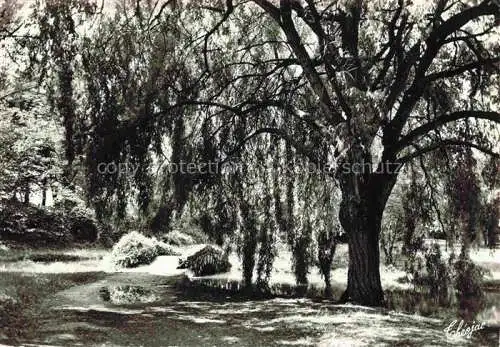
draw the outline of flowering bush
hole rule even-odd
[[[121,238],[114,246],[111,253],[111,258],[113,263],[118,266],[127,268],[136,267],[140,265],[146,265],[152,263],[157,256],[168,255],[178,255],[178,253],[170,246],[163,242],[159,241],[155,238],[149,238],[136,231],[132,231]]]

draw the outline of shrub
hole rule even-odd
[[[97,221],[85,210],[76,208],[71,211],[69,215],[70,219],[70,227],[71,233],[75,242],[88,242],[92,243],[97,241],[99,234],[99,229]]]
[[[405,263],[405,269],[410,275],[411,281],[414,285],[414,291],[424,295],[426,301],[425,305],[444,306],[448,306],[453,302],[452,287],[452,276],[451,265],[454,258],[450,258],[448,263],[443,259],[439,244],[433,244],[429,249],[425,248],[410,255]]]
[[[442,258],[441,251],[438,244],[433,244],[429,250],[425,255],[426,261],[427,278],[429,287],[429,291],[430,297],[435,299],[440,304],[449,304],[449,297],[448,293],[450,288],[451,276],[447,263]]]
[[[209,235],[205,229],[200,226],[197,219],[190,210],[189,208],[183,210],[182,214],[177,218],[172,221],[171,230],[167,235],[180,233],[189,237],[193,240],[193,244],[206,244],[211,243]]]
[[[178,255],[174,249],[170,246],[153,238],[149,238],[135,231],[133,231],[121,237],[121,239],[115,245],[112,250],[111,255],[113,263],[118,266],[127,268],[136,267],[140,265],[146,265],[152,263],[157,256],[166,255]]]
[[[138,286],[123,285],[125,286],[106,287],[102,287],[99,291],[99,296],[105,301],[110,302],[114,304],[121,305],[127,305],[139,303],[150,303],[158,300],[158,298],[151,290]]]
[[[227,256],[219,249],[212,246],[206,246],[205,248],[188,257],[184,260],[180,260],[178,268],[181,269],[189,269],[197,276],[205,276],[230,271],[231,265]]]
[[[177,230],[175,230],[170,232],[162,237],[163,242],[173,245],[178,246],[192,245],[195,244],[193,237]]]
[[[463,311],[464,315],[472,314],[473,317],[482,307],[485,296],[482,286],[483,278],[485,274],[485,270],[479,266],[475,264],[462,252],[458,259],[454,265],[455,274],[454,283],[456,291],[456,297],[458,301],[460,310]]]
[[[71,211],[60,211],[50,208],[41,208],[31,205],[27,205],[13,200],[0,202],[0,239],[30,246],[37,247],[43,246],[52,247],[67,246],[76,243],[93,243],[97,241],[99,232],[101,226],[94,218],[90,210],[81,208],[76,208]]]

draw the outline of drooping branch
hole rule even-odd
[[[441,212],[438,203],[438,199],[436,199],[436,195],[438,195],[439,197],[438,190],[432,183],[431,175],[430,174],[424,163],[424,159],[421,155],[419,158],[420,169],[421,168],[424,174],[426,186],[429,188],[430,194],[430,199],[431,205],[434,210],[436,214],[437,219],[443,231],[445,230],[444,224]]]
[[[435,150],[444,148],[449,147],[466,147],[473,148],[488,155],[492,156],[496,158],[500,158],[500,154],[495,152],[484,146],[474,143],[467,141],[452,139],[445,139],[436,143],[429,145],[425,147],[421,147],[414,145],[417,149],[413,152],[398,159],[397,158],[397,162],[404,164],[409,162],[414,159],[422,156],[427,153],[431,152]]]
[[[453,77],[461,74],[465,72],[480,69],[489,66],[493,66],[500,61],[500,57],[496,57],[494,58],[486,59],[469,63],[455,68],[442,71],[434,73],[427,75],[426,80],[429,82],[435,81],[439,79]]]
[[[208,47],[208,41],[211,35],[213,35],[219,28],[228,18],[231,14],[233,12],[234,8],[232,1],[233,0],[226,0],[226,10],[223,15],[223,16],[210,31],[208,31],[204,38],[204,49],[203,47],[204,57],[205,69],[210,72],[210,69],[208,61],[208,53],[207,55]]]
[[[397,152],[412,144],[412,142],[416,140],[420,137],[448,123],[462,119],[472,118],[489,120],[495,122],[500,123],[500,113],[489,111],[463,111],[459,112],[456,112],[444,115],[437,118],[413,130],[403,137],[397,143],[394,147],[394,151]]]
[[[289,145],[294,148],[296,152],[306,158],[319,169],[325,172],[330,173],[327,163],[321,161],[314,153],[314,147],[307,147],[304,143],[300,142],[295,139],[283,129],[274,127],[264,127],[254,131],[253,133],[247,136],[237,145],[230,151],[226,153],[227,157],[226,160],[229,160],[232,156],[236,154],[244,148],[246,144],[250,142],[253,139],[261,135],[266,134],[270,134],[284,141]],[[224,164],[224,160],[221,164]]]

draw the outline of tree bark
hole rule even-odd
[[[242,255],[243,265],[242,263],[243,271],[243,279],[245,290],[251,290],[252,284],[253,273],[255,266],[255,255],[257,248],[257,233],[255,216],[254,216],[250,206],[244,199],[241,195],[240,207],[243,220],[243,236]]]
[[[381,284],[379,267],[380,263],[379,242],[381,219],[372,212],[368,206],[357,206],[350,216],[344,216],[342,223],[348,235],[349,251],[348,285],[342,300],[369,306],[382,306],[384,303],[384,297]]]
[[[324,296],[328,299],[332,298],[333,292],[331,285],[331,269],[332,265],[336,247],[338,234],[337,230],[329,230],[328,232],[324,232],[319,234],[318,239],[318,262],[321,273],[323,276],[325,284]]]
[[[46,207],[47,193],[47,179],[44,179],[42,183],[42,207]]]
[[[350,172],[342,176],[340,182],[343,196],[340,207],[339,218],[342,225],[348,236],[349,254],[348,282],[346,290],[341,299],[342,302],[348,302],[369,306],[383,306],[385,302],[381,283],[379,267],[380,263],[380,255],[379,246],[382,217],[386,202],[395,183],[397,174],[389,174],[382,172],[355,173]]]
[[[29,205],[30,201],[30,187],[27,183],[24,189],[24,203],[25,205]]]

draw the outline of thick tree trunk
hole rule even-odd
[[[351,206],[351,215],[343,215],[342,221],[343,227],[348,232],[349,254],[348,285],[343,300],[369,306],[380,306],[384,304],[384,297],[381,284],[379,267],[380,263],[379,244],[379,240],[381,224],[381,216],[377,216],[367,204],[362,204],[353,210]]]
[[[384,306],[384,298],[379,271],[380,259],[379,243],[382,217],[385,205],[398,175],[381,172],[349,172],[342,176],[340,180],[343,197],[340,208],[339,218],[343,228],[347,232],[349,248],[348,286],[341,300],[369,306]]]

